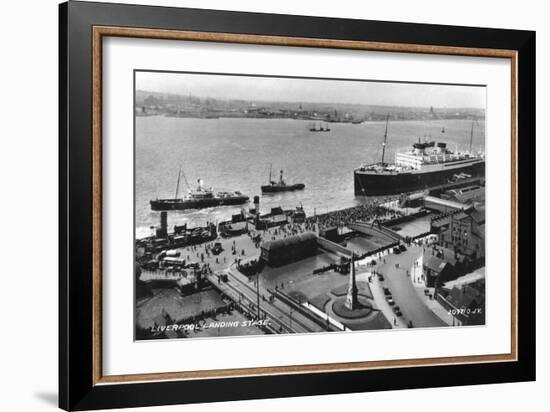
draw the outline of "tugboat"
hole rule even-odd
[[[280,170],[280,177],[278,182],[272,180],[272,168],[270,164],[269,179],[269,185],[262,185],[261,188],[262,193],[270,193],[301,190],[305,189],[305,184],[301,183],[292,184],[290,185],[285,182],[283,178],[283,170]]]
[[[150,201],[151,210],[156,211],[182,210],[191,209],[199,209],[211,207],[243,204],[249,202],[249,197],[243,194],[239,191],[229,192],[219,192],[215,193],[211,188],[204,188],[201,178],[197,180],[198,185],[196,190],[189,190],[188,194],[182,198],[178,198],[180,179],[182,173],[180,168],[177,183],[175,196],[171,199],[158,199]],[[183,176],[187,183],[185,175]]]
[[[300,206],[297,206],[295,210],[291,211],[292,222],[295,223],[304,223],[306,219],[306,214],[304,210],[303,206],[300,202]]]
[[[361,166],[354,171],[355,196],[373,196],[399,194],[449,185],[459,180],[465,184],[470,182],[470,184],[485,177],[485,157],[483,153],[476,153],[472,152],[473,128],[473,121],[470,136],[470,148],[468,152],[461,152],[448,150],[446,143],[430,141],[414,143],[412,149],[406,152],[395,154],[395,163],[387,163],[384,158],[388,132],[389,114],[386,118],[386,125],[382,150],[382,158],[380,162]]]

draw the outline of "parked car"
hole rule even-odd
[[[385,287],[383,289],[384,295],[389,296],[391,296],[391,290],[390,292],[389,288]]]
[[[223,248],[221,242],[217,242],[214,245],[213,249],[212,247],[212,253],[215,255],[219,255],[223,250]]]
[[[394,306],[393,309],[394,314],[399,317],[403,316],[402,315],[402,311],[401,313],[400,308],[399,306]]]
[[[378,277],[379,281],[383,281],[385,280],[383,275],[382,274],[378,274]]]
[[[395,302],[392,297],[393,296],[388,296],[387,295],[386,300],[390,306],[392,306],[396,303]]]

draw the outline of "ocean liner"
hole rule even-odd
[[[448,185],[458,185],[460,181],[471,182],[476,179],[482,179],[485,175],[485,156],[481,153],[476,154],[472,153],[473,123],[470,135],[470,150],[466,152],[450,151],[444,142],[429,141],[414,143],[411,150],[395,154],[395,163],[389,163],[384,160],[388,130],[388,118],[387,116],[382,151],[382,159],[378,163],[363,165],[354,171],[354,191],[356,196],[372,196],[389,195],[413,192]]]
[[[211,188],[204,188],[201,179],[198,179],[198,186],[196,190],[189,189],[188,194],[182,198],[178,197],[180,178],[182,173],[180,169],[174,198],[164,199],[156,199],[150,201],[151,210],[156,211],[182,210],[191,209],[199,209],[211,207],[243,204],[249,201],[249,197],[238,191],[232,192],[219,192],[215,193]],[[187,184],[187,182],[184,174],[184,178]]]

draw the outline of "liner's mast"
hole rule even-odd
[[[177,199],[178,197],[180,181],[181,173],[181,166],[178,173],[178,176],[176,188],[175,197],[173,198]]]
[[[473,135],[474,124],[474,120],[472,120],[471,131],[470,136],[469,149],[470,155],[472,152]]]
[[[387,139],[388,123],[389,119],[389,112],[386,117],[386,123],[385,127],[384,140],[382,148],[382,156],[381,163],[384,164],[385,151],[386,147]]]

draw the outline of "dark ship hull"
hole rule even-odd
[[[204,199],[159,199],[150,201],[151,210],[156,211],[184,210],[189,209],[200,209],[221,206],[238,205],[243,204],[249,201],[249,196],[232,196],[230,197],[216,197]]]
[[[485,161],[476,163],[461,167],[453,167],[445,168],[435,171],[414,171],[395,173],[376,173],[371,171],[358,169],[354,171],[354,190],[355,196],[371,196],[392,195],[423,190],[446,184],[452,184],[456,175],[463,174],[469,175],[472,178],[483,178],[485,175]]]
[[[302,190],[305,188],[305,184],[299,183],[300,184],[286,185],[262,185],[260,190],[264,193],[274,193],[291,191]]]

